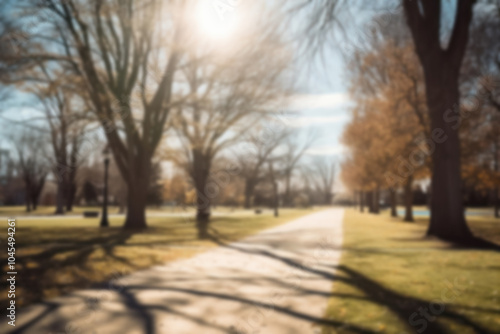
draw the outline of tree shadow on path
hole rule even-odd
[[[184,299],[196,307],[199,302],[205,298],[233,302],[242,305],[272,312],[335,330],[344,330],[351,333],[368,334],[379,332],[355,324],[340,320],[315,316],[289,307],[262,300],[262,296],[258,297],[241,296],[231,292],[211,290],[208,285],[178,285],[180,277],[169,271],[165,271],[160,274],[146,275],[134,283],[125,285],[115,291],[127,311],[134,320],[134,324],[140,327],[141,333],[150,334],[169,332],[168,323],[165,329],[158,325],[163,314],[168,314],[222,333],[235,334],[244,334],[248,332],[235,327],[229,328],[213,322],[208,315],[199,316],[176,308],[175,297],[182,305],[183,295],[197,297]],[[306,279],[326,279],[332,282],[341,282],[349,285],[362,292],[363,296],[344,293],[330,293],[302,288],[298,286],[292,287],[283,277],[253,277],[247,278],[237,277],[238,284],[254,284],[256,279],[268,282],[269,286],[281,287],[293,290],[304,298],[308,295],[320,295],[326,298],[331,297],[362,300],[379,305],[393,314],[398,321],[406,326],[407,331],[415,333],[422,327],[410,325],[410,317],[424,309],[429,309],[431,301],[402,294],[390,289],[361,273],[345,265],[331,265],[331,263],[317,263],[313,266],[305,264],[298,260],[289,256],[283,256],[282,250],[276,247],[258,248],[262,245],[244,241],[230,244],[222,240],[221,236],[212,235],[212,240],[222,247],[246,254],[261,256],[278,262],[305,275]],[[60,310],[61,304],[47,302],[45,311],[9,333],[36,333],[36,329],[49,315],[54,317],[45,328],[49,327],[55,331],[63,330],[70,319],[65,318],[59,314],[54,316]],[[447,305],[438,316],[469,328],[479,334],[492,333],[467,317],[452,310],[453,305]],[[108,311],[109,320],[113,323],[113,333],[126,333],[128,329],[123,319],[123,312]],[[435,334],[450,333],[438,318],[426,323],[425,332]],[[159,300],[151,301],[138,297],[145,293],[152,293],[166,291],[174,293],[174,299],[169,295],[164,295]],[[201,280],[211,279],[220,281],[221,286],[233,280],[233,277],[212,277],[207,273],[203,273]],[[78,305],[85,302],[83,296],[80,303],[77,298],[72,301]],[[212,307],[217,311],[217,303]],[[119,243],[125,240],[113,240]]]
[[[279,255],[271,251],[265,250],[255,250],[236,246],[235,244],[229,244],[221,240],[219,235],[212,234],[212,240],[221,246],[242,252],[262,256],[276,260],[286,264],[294,268],[319,276],[323,277],[333,282],[340,281],[354,287],[363,293],[367,301],[377,304],[386,308],[396,316],[406,326],[408,331],[416,333],[421,333],[425,330],[426,333],[445,334],[450,332],[436,320],[438,319],[430,314],[430,316],[425,323],[425,329],[421,326],[410,326],[410,318],[416,316],[420,319],[422,317],[419,312],[424,311],[429,313],[430,305],[435,303],[432,301],[401,294],[382,285],[363,274],[345,265],[329,265],[325,266],[336,270],[335,275],[328,271],[315,268],[300,263],[293,259]],[[439,317],[443,317],[448,319],[461,325],[465,325],[479,334],[494,334],[492,332],[473,321],[469,317],[450,310],[453,305],[444,305],[443,310],[439,313]],[[333,323],[317,322],[326,327],[338,328],[338,323]],[[357,333],[358,331],[347,325],[350,330]],[[495,310],[486,310],[490,312],[495,312]]]

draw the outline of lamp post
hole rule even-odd
[[[278,206],[279,208],[279,206],[278,185],[275,174],[273,165],[273,161],[269,162],[269,171],[271,179],[271,182],[273,186],[274,200],[274,217],[278,217],[279,215]]]
[[[103,151],[104,161],[105,170],[104,181],[104,186],[103,203],[102,214],[101,218],[100,227],[109,227],[108,214],[107,215],[108,197],[108,172],[110,157],[109,159],[110,154],[108,145]]]

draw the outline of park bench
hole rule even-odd
[[[99,212],[97,211],[84,211],[83,214],[84,218],[95,218],[99,216]]]

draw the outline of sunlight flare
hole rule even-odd
[[[215,41],[228,40],[236,35],[240,27],[238,15],[238,5],[239,1],[226,1],[218,0],[214,1],[208,0],[200,0],[197,5],[195,19],[198,30],[201,36]]]

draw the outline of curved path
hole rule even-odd
[[[8,326],[4,319],[0,325],[0,333],[51,334],[164,334],[267,333],[320,333],[316,323],[321,323],[331,290],[334,267],[338,264],[342,239],[343,209],[327,209],[262,232],[235,243],[225,244],[223,240],[217,240],[222,246],[185,260],[176,261],[115,279],[100,289],[84,290],[24,309],[18,315],[15,328]],[[18,279],[23,277],[19,272]]]

